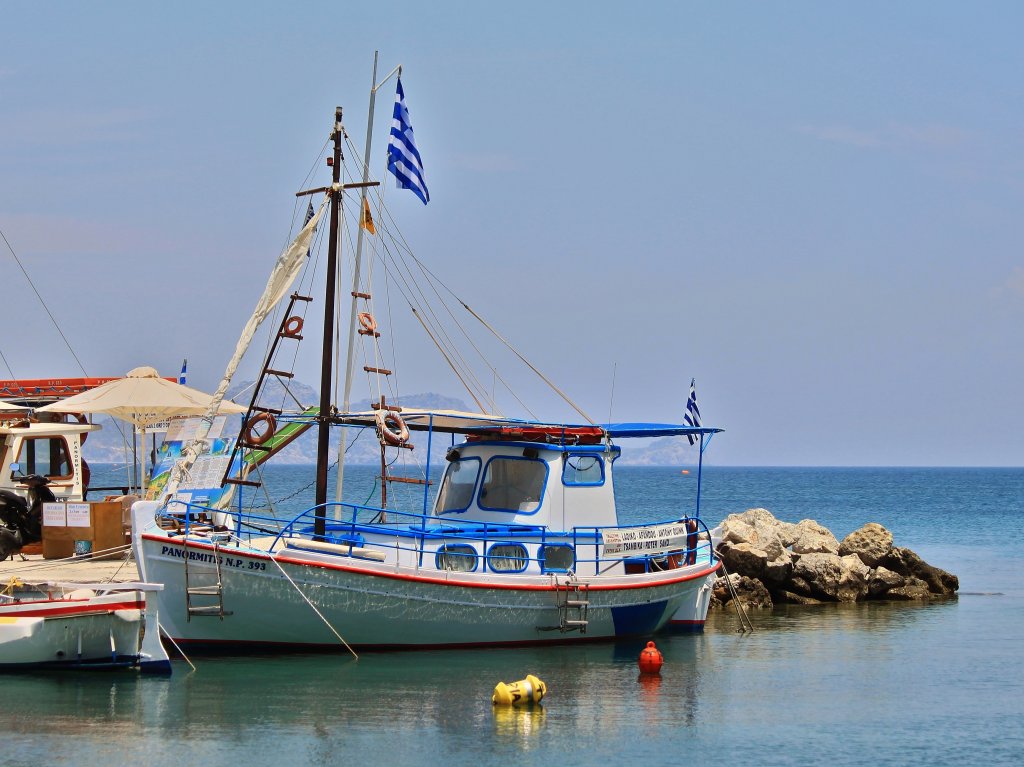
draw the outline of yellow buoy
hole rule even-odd
[[[546,684],[534,675],[527,675],[526,679],[508,684],[500,681],[495,688],[492,698],[492,703],[496,705],[526,705],[540,702],[546,694]]]

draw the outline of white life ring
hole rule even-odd
[[[377,411],[375,415],[379,434],[382,440],[388,444],[398,446],[407,442],[410,436],[409,429],[399,413],[390,411]]]

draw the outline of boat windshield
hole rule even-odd
[[[479,496],[479,507],[494,510],[521,512],[535,512],[539,507],[547,475],[547,464],[543,461],[525,458],[497,457],[488,462]]]
[[[464,511],[470,506],[482,462],[477,458],[454,460],[449,464],[439,491],[435,508],[438,514],[448,512]]]

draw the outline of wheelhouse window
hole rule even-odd
[[[437,514],[464,511],[470,506],[480,469],[480,460],[475,458],[454,461],[449,464],[440,488],[435,508]]]
[[[453,545],[445,545],[438,549],[436,557],[436,565],[439,570],[443,570],[463,572],[471,572],[477,570],[478,560],[477,554],[473,547],[465,544],[457,544]]]
[[[562,482],[566,485],[596,486],[604,484],[604,462],[601,456],[592,454],[566,454],[563,466]]]
[[[497,457],[490,460],[487,465],[479,494],[479,507],[491,510],[532,513],[539,508],[547,476],[547,464],[542,461],[530,458]]]
[[[487,563],[490,571],[501,573],[509,573],[522,572],[526,569],[528,562],[528,552],[522,544],[494,544],[487,552]]]
[[[542,568],[544,572],[566,572],[572,569],[575,563],[575,556],[573,548],[567,545],[548,545],[542,547],[540,553]]]
[[[51,478],[68,479],[73,476],[67,443],[63,437],[34,437],[27,438],[23,441],[19,455],[16,460],[24,474],[36,474]]]

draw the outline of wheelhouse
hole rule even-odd
[[[612,464],[620,453],[619,447],[608,444],[575,445],[482,439],[464,442],[450,449],[447,456],[448,463],[434,504],[433,515],[439,519],[452,520],[463,518],[478,522],[517,525],[546,526],[553,530],[570,530],[576,526],[616,525]]]

